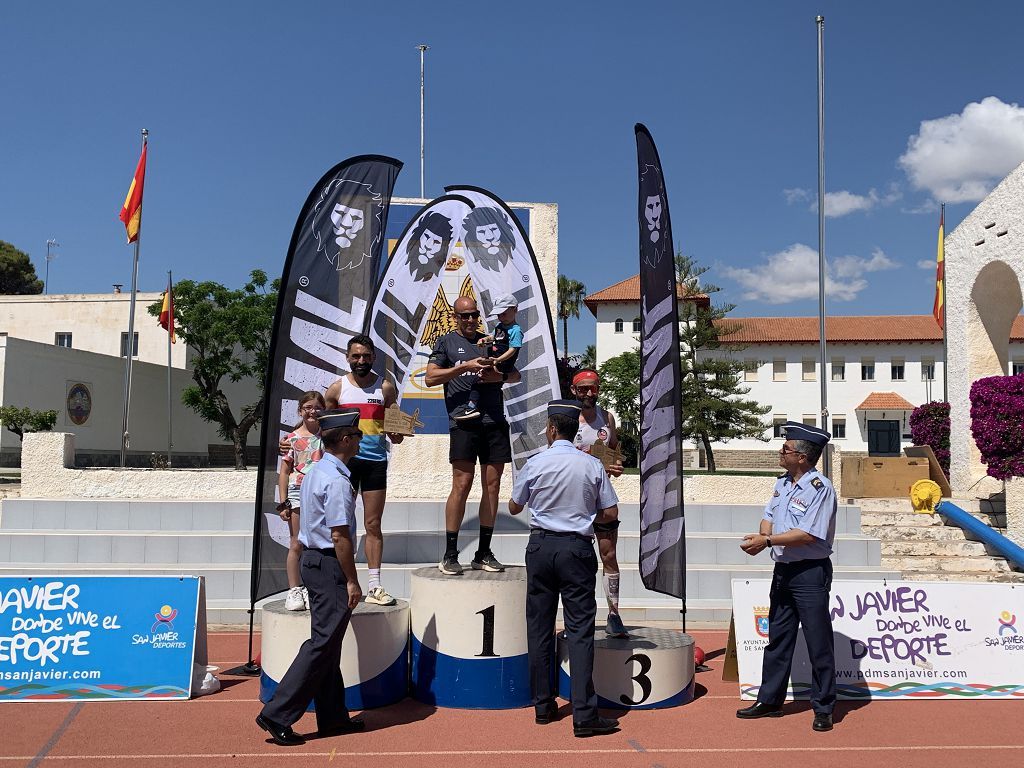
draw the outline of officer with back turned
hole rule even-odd
[[[618,521],[617,497],[600,460],[576,449],[573,443],[578,428],[582,404],[575,400],[555,400],[547,406],[548,421],[546,432],[548,449],[530,458],[515,479],[508,509],[515,516],[529,506],[531,531],[526,551],[527,591],[526,611],[532,696],[537,724],[548,724],[558,718],[552,674],[555,658],[555,617],[561,595],[569,655],[574,736],[581,737],[610,733],[618,728],[618,721],[599,716],[593,678],[597,557],[594,550],[594,528],[614,526]]]
[[[755,704],[737,711],[737,718],[780,717],[789,681],[798,628],[802,624],[812,671],[810,699],[815,714],[812,726],[814,731],[830,731],[833,726],[832,714],[836,697],[836,675],[829,598],[833,570],[830,558],[835,533],[837,502],[832,484],[815,467],[831,435],[816,427],[788,421],[783,427],[785,442],[780,451],[780,466],[787,471],[776,481],[772,497],[766,506],[758,533],[745,536],[740,548],[752,556],[768,548],[775,563],[770,595],[769,642],[764,651],[762,681]]]

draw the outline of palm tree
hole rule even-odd
[[[596,355],[596,345],[588,345],[580,359],[579,364],[581,369],[597,370]]]
[[[558,278],[558,317],[562,320],[563,328],[563,357],[568,361],[568,332],[567,327],[569,317],[580,318],[580,309],[587,292],[585,285],[577,281],[560,274]]]

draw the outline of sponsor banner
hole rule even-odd
[[[850,580],[833,582],[830,601],[835,643],[838,697],[848,699],[1024,699],[1024,591],[1012,584]],[[769,606],[770,580],[733,580],[733,604],[741,697],[755,700],[761,683],[762,657],[770,633]],[[801,631],[796,646],[788,698],[808,698],[812,673]]]
[[[205,644],[205,621],[199,622],[200,579],[196,577],[81,576],[35,577],[0,577],[0,701],[69,700],[186,699],[190,697],[198,624],[202,624]]]
[[[658,153],[652,138],[645,125],[637,124],[635,130],[637,147],[639,191],[638,208],[641,305],[640,458],[641,478],[639,571],[646,589],[682,598],[685,594],[686,572],[682,482],[681,401],[681,375],[678,326],[677,283],[667,194]]]

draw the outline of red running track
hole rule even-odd
[[[137,764],[152,768],[187,768],[209,766],[389,768],[534,767],[586,768],[597,765],[619,768],[667,768],[671,766],[731,768],[783,765],[802,768],[886,765],[915,768],[985,764],[1008,766],[1024,764],[1024,734],[1019,726],[1021,701],[884,701],[838,704],[834,731],[820,734],[811,730],[812,715],[805,701],[787,705],[785,718],[739,722],[733,713],[741,705],[735,684],[720,680],[726,632],[692,632],[709,655],[710,671],[697,673],[697,700],[685,706],[666,710],[633,711],[621,716],[621,732],[583,740],[572,737],[570,707],[562,705],[562,721],[546,726],[534,725],[532,710],[488,711],[437,709],[410,700],[364,714],[369,729],[363,733],[311,741],[298,748],[280,748],[269,742],[253,721],[259,709],[258,679],[220,675],[224,688],[217,694],[187,702],[42,702],[1,704],[0,768],[12,766],[83,768]],[[221,632],[210,636],[211,661],[223,670],[245,662],[247,635]],[[300,733],[315,731],[314,717],[308,715],[295,726]]]

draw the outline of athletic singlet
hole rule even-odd
[[[341,390],[338,397],[339,407],[354,406],[358,407],[360,412],[359,427],[363,434],[357,455],[360,459],[372,461],[387,461],[388,457],[387,440],[383,430],[384,416],[384,403],[381,378],[366,388],[357,387],[346,374],[342,379]]]
[[[615,434],[615,430],[609,425],[605,411],[600,408],[595,408],[595,419],[591,422],[581,421],[574,443],[576,448],[589,454],[592,445],[600,438],[606,445]]]

